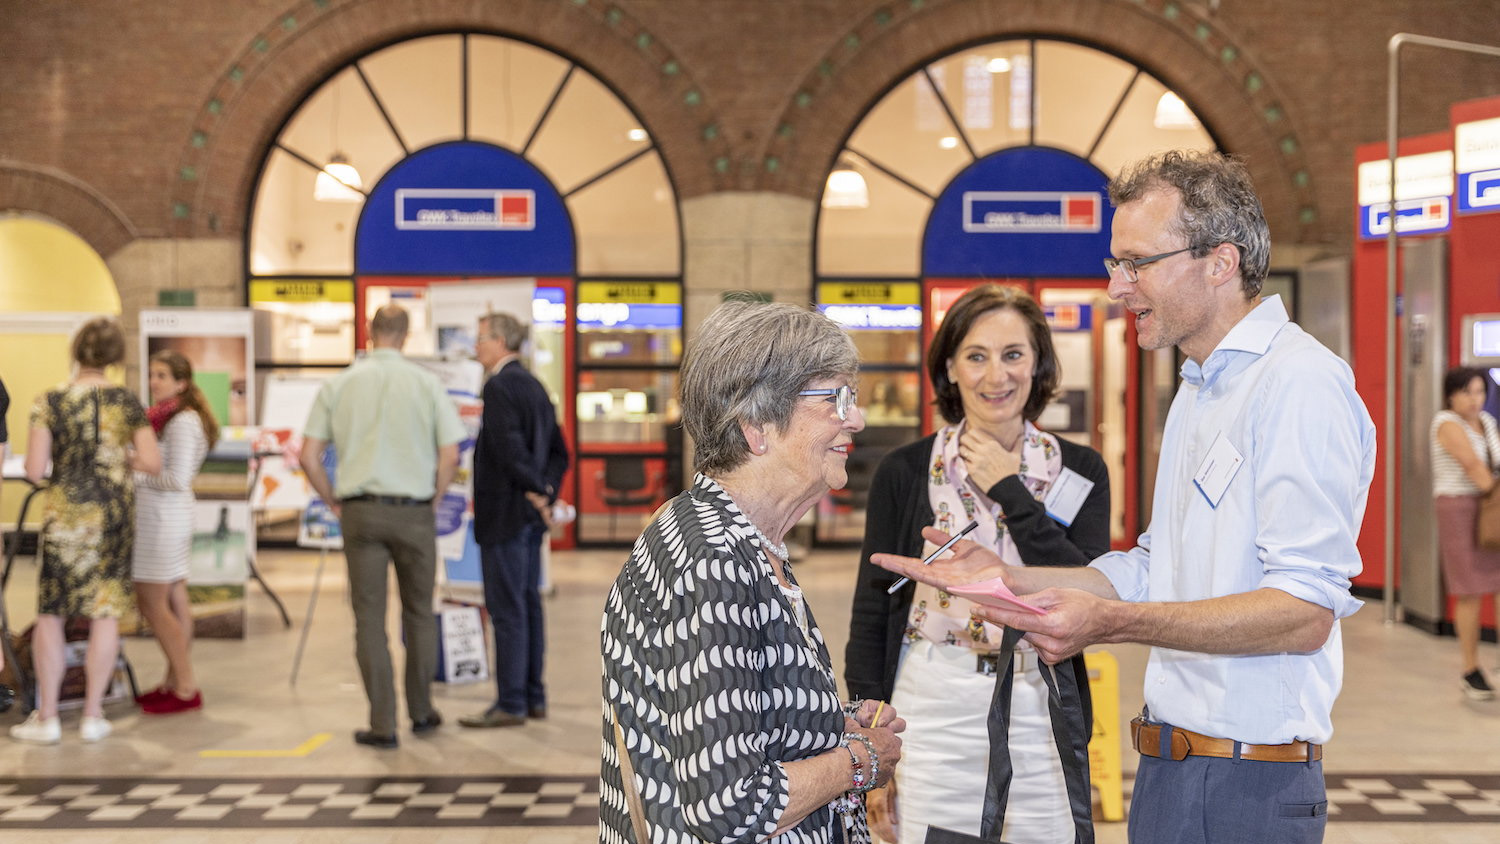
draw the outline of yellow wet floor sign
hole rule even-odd
[[[1116,658],[1109,651],[1089,651],[1085,655],[1091,694],[1094,723],[1089,748],[1090,778],[1099,795],[1102,820],[1116,822],[1124,820],[1122,769],[1122,737],[1120,733],[1118,666]]]

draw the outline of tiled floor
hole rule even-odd
[[[260,567],[291,610],[297,626],[285,630],[269,601],[251,585],[249,633],[243,641],[203,640],[194,648],[207,706],[199,713],[146,717],[127,704],[110,705],[116,734],[93,746],[76,741],[76,712],[64,714],[65,741],[56,747],[28,747],[0,738],[0,841],[23,831],[27,842],[198,842],[210,824],[221,842],[514,842],[518,844],[580,844],[593,841],[599,732],[597,632],[603,597],[624,551],[565,552],[553,556],[554,593],[548,601],[550,717],[517,729],[474,731],[452,726],[458,716],[486,706],[490,685],[435,686],[448,725],[425,737],[402,734],[400,749],[382,752],[353,744],[349,733],[362,725],[365,705],[352,655],[351,616],[344,594],[341,557],[331,557],[296,687],[288,679],[318,560],[315,554],[286,550],[263,553]],[[1326,760],[1333,811],[1327,839],[1330,844],[1469,844],[1500,839],[1500,703],[1470,704],[1458,690],[1456,645],[1402,625],[1386,626],[1373,603],[1345,624],[1348,671]],[[847,623],[853,552],[821,551],[796,567],[838,660]],[[1122,714],[1139,709],[1144,649],[1120,646]],[[12,618],[24,626],[33,614],[34,565],[19,559],[7,599]],[[126,646],[143,685],[154,685],[162,665],[153,642],[133,638]],[[1101,844],[1125,841],[1124,824],[1099,824]],[[14,712],[0,717],[0,729],[16,721]],[[1492,666],[1496,650],[1487,644],[1484,657]]]

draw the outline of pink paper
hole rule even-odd
[[[1003,609],[1024,611],[1039,615],[1047,614],[1045,610],[1022,601],[1008,588],[1001,578],[997,578],[945,589],[949,594],[965,598],[987,606]]]

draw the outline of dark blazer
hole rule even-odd
[[[889,700],[894,687],[899,656],[915,587],[910,584],[890,596],[885,592],[898,576],[869,562],[873,553],[894,553],[911,557],[920,557],[923,545],[920,530],[934,523],[928,493],[929,462],[936,434],[892,451],[877,468],[868,497],[865,535],[854,593],[850,635],[846,649],[845,680],[850,698]],[[1006,476],[986,493],[1003,509],[1008,530],[1027,565],[1084,565],[1110,550],[1110,494],[1107,468],[1098,452],[1059,437],[1063,465],[1095,484],[1069,528],[1048,517],[1042,503],[1033,498],[1017,475]],[[1087,685],[1080,689],[1086,714],[1091,706]],[[1077,677],[1087,677],[1080,654],[1076,659]]]
[[[483,546],[510,540],[523,526],[543,523],[540,515],[525,497],[526,492],[542,493],[554,501],[563,475],[570,462],[552,404],[542,384],[517,361],[510,361],[486,381],[482,390],[483,414],[473,462],[474,482],[474,527],[476,541]]]

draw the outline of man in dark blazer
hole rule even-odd
[[[517,726],[547,714],[543,677],[544,631],[539,583],[541,546],[550,524],[550,510],[569,460],[552,404],[542,384],[520,364],[519,353],[529,328],[509,313],[490,313],[480,319],[475,354],[486,370],[483,416],[474,459],[474,532],[480,551],[486,606],[494,629],[497,699],[486,711],[459,719],[464,727],[487,728]]]

